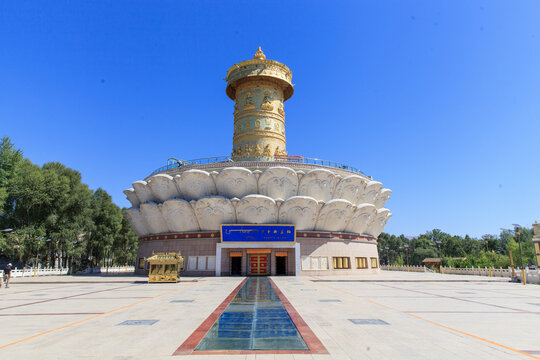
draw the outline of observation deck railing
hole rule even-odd
[[[274,155],[273,163],[274,162],[299,163],[326,166],[351,171],[367,176],[357,168],[344,164],[336,162],[314,158],[310,158],[298,155]],[[230,156],[219,156],[215,157],[211,157],[189,160],[181,160],[174,158],[169,158],[167,165],[161,167],[153,171],[150,176],[157,173],[168,170],[185,166],[202,165],[216,163],[223,163],[225,162],[233,164],[234,162]]]

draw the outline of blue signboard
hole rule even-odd
[[[295,243],[295,225],[274,225],[276,224],[268,225],[221,225],[221,242],[244,242],[248,243],[253,242],[270,242]]]

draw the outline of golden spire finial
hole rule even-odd
[[[260,45],[254,56],[254,59],[265,60],[266,58],[266,57],[261,49]]]

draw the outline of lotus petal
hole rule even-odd
[[[155,201],[154,197],[149,188],[146,181],[137,181],[133,183],[133,187],[136,193],[136,194],[142,204],[143,203],[148,202]]]
[[[214,180],[208,172],[195,169],[184,171],[181,175],[174,176],[174,180],[181,195],[186,201],[197,200],[203,197],[215,195],[217,192]]]
[[[264,171],[259,177],[258,182],[259,193],[263,195],[268,196],[274,199],[288,199],[289,197],[297,195],[298,187],[298,176],[295,171],[290,168],[284,167],[271,167]]]
[[[148,182],[148,185],[152,193],[154,198],[158,200],[159,202],[163,202],[169,199],[174,198],[180,197],[177,187],[171,176],[164,174],[158,174],[153,176],[152,176]]]
[[[354,204],[359,204],[361,198],[366,186],[367,182],[363,177],[356,175],[351,175],[344,178],[338,183],[334,192],[333,198],[338,199],[344,199],[349,201]]]
[[[137,236],[144,236],[149,234],[145,221],[142,215],[138,209],[133,207],[125,210],[125,215],[129,222],[134,232]]]
[[[169,231],[174,232],[179,232],[198,231],[200,230],[198,222],[194,212],[191,206],[187,201],[180,199],[172,199],[164,202],[161,208],[162,213],[168,226]]]
[[[338,179],[335,174],[330,171],[323,169],[317,169],[307,172],[300,180],[298,195],[312,197],[317,200],[328,201],[332,199],[332,195],[336,186]]]
[[[241,199],[236,205],[236,214],[238,223],[243,224],[277,224],[278,210],[275,200],[269,197],[262,195],[248,195]]]
[[[218,194],[227,198],[235,198],[233,197],[241,198],[248,195],[257,193],[257,180],[251,171],[245,168],[239,167],[230,167],[222,170],[216,177],[216,183]]]
[[[308,230],[314,230],[316,223],[320,207],[319,203],[314,198],[305,196],[294,196],[287,199],[279,208],[279,223],[284,224],[294,224],[297,231]]]
[[[361,234],[365,232],[368,226],[372,221],[376,215],[376,207],[371,204],[362,204],[357,207],[352,216],[345,230],[347,232]]]
[[[235,209],[230,200],[220,196],[216,196],[214,197],[206,197],[198,200],[195,205],[195,212],[200,225],[201,230],[220,230],[220,224],[236,224],[236,214]]]
[[[354,209],[353,204],[349,201],[341,199],[334,199],[325,204],[320,211],[316,225],[316,230],[327,231],[344,231],[347,224],[352,216]]]
[[[148,229],[150,234],[168,233],[169,231],[167,224],[160,210],[159,205],[153,202],[149,202],[141,204],[140,209],[142,215],[145,221],[147,229]]]
[[[382,183],[375,181],[371,181],[367,184],[361,199],[361,203],[369,203],[374,204],[375,200],[377,197],[382,187]]]
[[[373,221],[369,224],[367,230],[364,232],[367,234],[374,237],[378,237],[384,228],[388,220],[392,215],[388,209],[384,208],[377,210],[377,213]]]
[[[134,189],[132,188],[131,188],[123,191],[127,198],[129,200],[133,207],[137,207],[140,205],[140,201],[136,194]]]
[[[374,203],[377,208],[378,209],[382,208],[386,202],[387,201],[388,201],[392,192],[390,189],[382,189],[378,195],[377,196]]]

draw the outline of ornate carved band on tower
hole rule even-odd
[[[267,60],[260,46],[253,59],[244,61],[234,65],[228,70],[226,81],[228,82],[226,92],[229,97],[235,101],[234,114],[234,129],[232,159],[236,161],[269,161],[274,160],[274,156],[286,155],[285,121],[284,104],[293,94],[292,73],[288,67],[283,64],[273,60]]]

